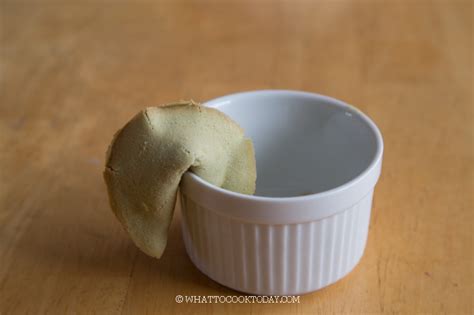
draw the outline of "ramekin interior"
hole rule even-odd
[[[376,125],[364,114],[356,108],[336,99],[316,94],[296,91],[278,90],[264,90],[233,94],[205,102],[206,106],[217,108],[235,120],[245,131],[246,135],[252,139],[255,148],[257,165],[257,189],[255,195],[246,195],[226,190],[211,184],[189,172],[185,174],[184,185],[197,198],[204,194],[241,209],[246,206],[252,206],[257,214],[260,204],[263,212],[270,202],[274,209],[281,205],[283,211],[287,211],[285,204],[290,203],[294,206],[304,208],[310,203],[319,202],[323,208],[332,208],[331,214],[338,211],[360,199],[374,187],[380,173],[383,145],[382,137]],[[206,202],[213,203],[211,199],[206,197]],[[344,199],[338,198],[343,194]]]

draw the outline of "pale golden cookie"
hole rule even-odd
[[[255,189],[256,171],[254,152],[251,141],[245,137],[242,129],[233,121],[218,110],[201,106],[192,102],[182,102],[159,107],[150,107],[140,112],[120,130],[116,133],[107,153],[104,177],[107,185],[110,203],[115,214],[137,246],[150,256],[159,258],[165,249],[168,231],[174,209],[178,188],[182,175],[189,170],[212,184],[229,190],[246,194],[253,194]]]

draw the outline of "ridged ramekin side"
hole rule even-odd
[[[359,261],[365,248],[370,217],[373,189],[365,197],[351,207],[339,213],[316,221],[288,224],[256,224],[226,217],[219,213],[202,207],[185,195],[180,195],[183,215],[182,224],[183,237],[188,255],[197,268],[214,280],[228,287],[247,293],[269,295],[284,295],[299,294],[314,291],[335,282],[351,271]]]

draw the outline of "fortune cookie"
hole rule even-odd
[[[168,231],[171,221],[181,178],[185,172],[190,171],[212,184],[228,190],[245,194],[253,194],[255,189],[256,173],[256,166],[252,142],[244,136],[243,130],[227,116],[216,109],[205,107],[191,101],[147,108],[140,112],[116,133],[107,151],[104,175],[111,207],[116,216],[135,244],[144,252],[153,257],[160,258],[166,246]]]

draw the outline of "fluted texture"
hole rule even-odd
[[[299,294],[316,290],[337,281],[351,271],[361,258],[366,244],[373,190],[361,200],[350,208],[335,215],[320,220],[295,224],[277,225],[255,224],[236,220],[199,206],[185,195],[181,195],[183,217],[182,224],[183,235],[187,252],[194,264],[204,273],[217,282],[236,290],[254,294],[276,295]]]

